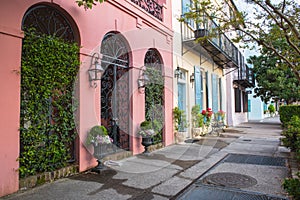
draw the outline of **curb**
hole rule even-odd
[[[45,172],[41,174],[35,175],[20,179],[19,182],[19,190],[27,190],[28,188],[32,188],[38,185],[44,184],[45,183],[52,182],[55,180],[73,175],[78,173],[79,169],[79,166],[77,165],[73,165],[71,166],[70,166],[63,168],[50,172]]]

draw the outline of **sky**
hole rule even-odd
[[[253,17],[255,16],[251,14],[255,12],[255,5],[251,4],[247,4],[245,1],[239,0],[233,0],[236,6],[239,11],[243,11],[247,13],[248,13],[248,17]],[[246,59],[251,56],[255,55],[259,55],[260,54],[258,49],[260,48],[258,47],[256,47],[256,48],[252,50],[248,49],[246,49],[244,50],[244,54]],[[276,2],[279,0],[275,0]]]

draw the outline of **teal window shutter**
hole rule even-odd
[[[264,111],[268,110],[267,107],[268,107],[266,103],[264,103],[263,106]]]
[[[202,76],[201,72],[199,68],[195,66],[194,68],[195,82],[194,81],[195,85],[195,104],[200,106],[200,110],[204,109],[203,108],[203,106],[202,101],[203,103],[202,95],[203,91],[202,84]]]
[[[251,101],[252,100],[248,99],[248,112],[251,112]]]
[[[218,79],[216,74],[212,74],[212,108],[213,112],[218,112],[218,101],[219,103],[218,98]]]

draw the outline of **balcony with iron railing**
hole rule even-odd
[[[135,3],[137,5],[141,8],[161,21],[163,21],[163,6],[158,3],[157,0],[131,0],[131,2]]]
[[[218,25],[213,21],[207,18],[203,18],[202,23],[197,23],[193,20],[186,20],[181,23],[182,39],[183,45],[185,45],[189,48],[193,49],[199,52],[204,48],[211,56],[214,61],[219,67],[223,68],[238,68],[238,57],[239,51],[237,47],[233,43],[225,34],[221,33],[216,29]],[[203,38],[202,43],[195,42],[199,38]]]
[[[253,71],[253,69],[248,67],[248,66],[244,64],[244,65],[234,72],[233,78],[233,82],[241,86],[246,88],[250,88],[255,86],[255,79]]]

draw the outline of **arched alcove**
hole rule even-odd
[[[77,135],[75,124],[74,111],[77,107],[74,103],[74,85],[79,68],[79,52],[80,40],[78,28],[70,15],[55,4],[36,4],[28,9],[25,14],[22,21],[22,28],[25,32],[25,36],[23,40],[21,72],[20,141],[20,176],[26,176],[41,172],[54,170],[64,166],[68,163],[76,162],[77,159],[75,139]]]
[[[101,79],[101,124],[107,128],[110,136],[113,140],[113,143],[118,147],[125,150],[130,150],[130,101],[129,78],[130,54],[130,48],[127,41],[120,33],[114,32],[110,32],[105,35],[101,44],[101,52],[102,56],[101,65],[105,70]]]
[[[164,110],[164,87],[163,66],[163,61],[161,56],[158,50],[153,48],[149,48],[145,55],[144,61],[144,65],[146,69],[145,73],[149,80],[149,82],[145,89],[145,116],[146,120],[151,121],[155,130],[156,134],[154,137],[154,143],[159,143],[163,141],[163,130],[165,119]]]

